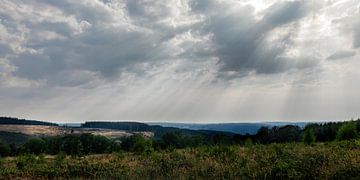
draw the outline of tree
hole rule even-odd
[[[136,140],[132,149],[132,151],[140,154],[145,153],[143,154],[148,154],[152,152],[153,152],[153,150],[152,141],[149,139],[147,139],[141,136],[137,136]]]
[[[44,152],[45,150],[45,145],[46,145],[44,140],[36,138],[37,139],[31,139],[24,144],[24,151],[28,153],[36,154],[37,155]]]
[[[339,129],[337,133],[336,139],[339,140],[348,140],[357,138],[358,136],[357,128],[355,123],[353,122],[350,122],[343,124]]]
[[[10,148],[7,144],[0,142],[0,157],[4,157],[9,155],[10,153]]]
[[[49,137],[45,139],[46,145],[46,152],[49,154],[54,155],[59,153],[61,149],[62,144],[63,140],[62,142],[62,137],[58,136],[54,136],[56,137]]]
[[[91,147],[91,148],[90,152],[93,153],[104,153],[107,149],[110,144],[111,143],[109,139],[103,136],[96,136],[92,135],[92,139],[90,147]]]
[[[132,135],[134,136],[127,137],[122,139],[121,146],[122,149],[126,151],[130,151],[141,154],[142,153],[149,153],[153,151],[153,145],[151,140],[146,138],[141,135]]]
[[[312,128],[306,128],[304,135],[303,140],[304,143],[309,145],[315,142],[316,139]]]
[[[269,141],[269,128],[267,127],[261,127],[258,131],[256,135],[255,136],[255,137],[259,142],[265,144],[263,143],[268,143]]]
[[[65,138],[64,136],[62,147],[61,145],[61,150],[67,154],[72,155],[81,155],[83,152],[83,147],[81,142],[78,137],[74,136],[66,136]]]
[[[164,134],[161,139],[162,142],[164,147],[162,148],[169,148],[167,147],[178,148],[182,148],[184,147],[184,143],[183,143],[181,134],[179,133],[174,132],[171,132]]]

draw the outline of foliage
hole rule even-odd
[[[61,150],[67,154],[72,155],[79,155],[83,154],[83,146],[79,138],[75,136],[65,136],[61,145]]]
[[[2,142],[0,142],[0,157],[4,157],[9,155],[10,153],[10,147],[6,144]]]
[[[143,153],[147,154],[151,153],[154,149],[153,150],[153,145],[151,140],[146,138],[141,135],[135,135],[127,138],[123,138],[122,141],[123,141],[121,144],[122,149],[126,151],[131,151],[139,154],[143,154]]]
[[[153,150],[152,141],[149,139],[147,139],[141,136],[135,136],[137,137],[135,142],[132,148],[132,151],[140,154],[149,154],[153,152]]]
[[[25,143],[23,147],[24,147],[24,151],[27,153],[30,153],[38,155],[39,154],[44,152],[45,150],[45,141],[41,139],[35,138],[36,139],[31,139],[27,142]]]
[[[305,132],[304,133],[303,141],[304,143],[309,145],[314,143],[316,139],[315,140],[315,136],[312,128],[306,128]]]
[[[225,145],[209,146],[204,146],[195,148],[177,149],[170,151],[156,151],[149,155],[145,156],[130,152],[98,155],[95,156],[91,155],[80,158],[67,158],[65,154],[61,154],[54,157],[49,157],[30,155],[24,155],[13,158],[3,159],[3,167],[0,171],[0,179],[8,179],[18,177],[22,179],[51,179],[55,178],[62,179],[177,179],[360,179],[360,148],[355,140],[317,144],[311,146],[307,146],[301,143],[292,143],[261,145],[255,144],[249,148],[241,146],[229,146]]]
[[[358,137],[358,133],[357,131],[356,124],[353,122],[349,122],[344,124],[340,127],[340,128],[337,133],[336,139],[339,140],[347,140],[354,139]]]

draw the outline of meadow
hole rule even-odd
[[[205,146],[192,148],[176,149],[170,149],[145,153],[123,152],[121,151],[112,153],[81,156],[72,156],[61,153],[53,156],[40,154],[36,155],[26,154],[13,157],[2,158],[0,162],[0,175],[1,179],[23,178],[28,179],[129,179],[360,179],[360,140],[348,140],[307,145],[303,143],[286,143],[278,144],[274,143],[266,145],[256,144],[254,145],[250,143],[243,146],[235,145],[213,146]]]

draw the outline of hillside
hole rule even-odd
[[[8,143],[12,143],[21,144],[27,141],[28,139],[36,137],[59,136],[70,134],[78,134],[89,133],[95,135],[99,135],[104,136],[110,138],[114,138],[127,137],[136,134],[143,134],[144,136],[151,137],[154,135],[150,132],[133,132],[118,130],[103,129],[89,128],[70,128],[58,126],[54,126],[32,125],[0,125],[0,140]]]
[[[185,123],[173,123],[167,122],[169,123],[161,122],[156,122],[152,123],[147,123],[150,125],[159,125],[165,127],[173,127],[182,129],[199,130],[219,131],[228,132],[244,135],[247,134],[256,134],[261,127],[267,127],[271,128],[275,126],[279,126],[290,125],[298,126],[303,128],[308,123],[304,122],[266,122],[244,123],[211,123],[207,124]]]
[[[154,133],[154,137],[156,138],[160,138],[165,134],[172,132],[176,132],[181,133],[187,135],[234,135],[234,133],[228,132],[209,130],[197,130],[185,129],[173,127],[165,127],[158,125],[151,125],[143,123],[135,122],[101,122],[97,121],[99,122],[86,122],[80,127],[85,128],[92,128],[111,129],[122,130],[126,131],[139,132],[146,131]]]
[[[8,124],[17,125],[15,124],[20,125],[35,125],[52,126],[59,126],[55,123],[53,123],[41,121],[31,120],[21,119],[10,117],[0,117],[0,124],[4,124],[2,125]]]

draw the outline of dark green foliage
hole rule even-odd
[[[315,136],[312,128],[306,128],[304,134],[303,141],[304,143],[309,145],[314,143],[316,139],[315,140]]]
[[[63,138],[58,136],[53,137],[43,138],[45,139],[46,147],[46,152],[49,154],[53,155],[58,154],[61,150],[62,145],[63,141]]]
[[[21,125],[37,125],[54,126],[58,126],[57,124],[53,123],[40,121],[30,120],[21,119],[9,117],[0,117],[0,124],[4,124]]]
[[[147,139],[141,136],[136,136],[136,139],[134,144],[132,148],[132,151],[136,153],[143,154],[148,154],[152,153],[154,149],[153,150],[152,141],[149,139]]]
[[[83,149],[83,153],[85,154],[89,154],[93,153],[96,154],[100,153],[104,153],[110,144],[110,140],[108,138],[101,136],[97,136],[90,134],[81,134],[79,138],[79,139],[81,142]]]
[[[253,144],[252,140],[249,138],[245,141],[244,146],[247,147],[251,147]]]
[[[0,157],[4,157],[10,155],[10,147],[6,144],[0,141]]]
[[[162,139],[163,147],[166,148],[170,148],[168,147],[175,148],[181,148],[185,147],[185,142],[182,140],[184,140],[181,134],[179,133],[172,132],[170,133],[166,133],[166,134],[162,136],[161,141]]]
[[[73,155],[79,155],[83,154],[83,146],[80,140],[77,136],[65,136],[63,139],[63,141],[61,147],[61,151],[65,152],[66,154]]]
[[[151,140],[146,138],[141,135],[135,135],[125,138],[122,139],[121,148],[126,151],[130,151],[141,154],[143,153],[147,154],[151,153],[154,149],[153,150],[153,145]]]
[[[255,139],[257,139],[257,141],[263,144],[268,143],[270,138],[269,135],[270,131],[269,128],[265,127],[261,127],[258,131],[256,135],[255,134]]]
[[[270,135],[271,142],[283,143],[284,142],[295,142],[300,140],[300,136],[301,130],[298,126],[288,125],[280,127],[273,127],[271,132]]]
[[[20,133],[12,132],[6,132],[0,131],[0,141],[4,142],[5,143],[12,144],[12,143],[17,145],[21,145],[28,141],[30,139],[35,137],[32,137],[32,136]]]
[[[23,147],[24,147],[24,152],[38,155],[39,154],[45,152],[46,148],[46,144],[44,140],[42,139],[37,138],[35,139],[31,139],[27,142],[25,143]]]
[[[328,122],[330,123],[314,124],[310,124],[306,127],[308,128],[312,128],[313,130],[317,141],[321,142],[332,141],[336,139],[336,135],[338,130],[342,124],[341,122]]]
[[[349,123],[344,123],[339,129],[337,133],[336,139],[339,140],[348,140],[358,138],[358,134],[356,124],[353,122],[347,122]]]
[[[20,149],[15,145],[17,144],[11,143],[10,145],[9,143],[10,153],[9,155],[14,156],[18,155],[20,151]]]

